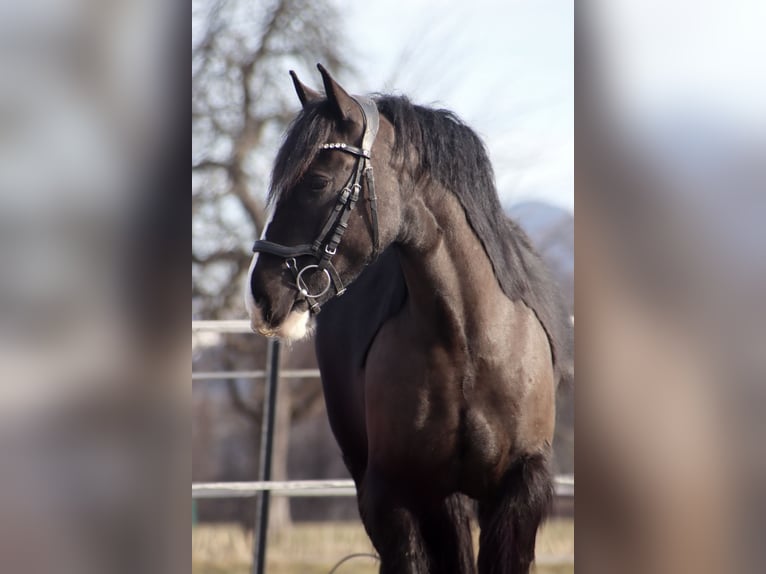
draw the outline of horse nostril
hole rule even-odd
[[[255,274],[252,274],[250,278],[250,291],[255,305],[260,307],[265,297],[260,282],[256,280]]]
[[[273,312],[267,296],[264,289],[261,286],[261,282],[257,281],[253,278],[251,281],[250,289],[254,305],[258,309],[260,317],[268,324],[273,319]]]

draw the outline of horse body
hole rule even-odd
[[[553,434],[555,380],[546,335],[535,315],[523,302],[513,302],[501,291],[488,260],[455,200],[446,191],[436,203],[433,232],[441,237],[433,241],[420,219],[412,220],[421,235],[416,245],[396,245],[360,277],[342,298],[332,301],[317,318],[316,346],[331,425],[361,493],[365,491],[365,481],[375,483],[383,494],[362,501],[362,514],[366,505],[390,508],[393,492],[417,526],[421,515],[458,492],[490,505],[501,493],[514,460],[533,453],[547,458]],[[413,554],[408,536],[394,543],[398,555]],[[455,267],[458,261],[471,261],[471,266]],[[469,532],[459,532],[456,536],[470,539]],[[371,300],[380,306],[370,308]]]
[[[361,519],[381,557],[381,573],[475,572],[469,516],[462,497],[478,500],[480,532],[479,572],[526,574],[534,556],[535,534],[551,497],[551,481],[548,470],[555,414],[554,395],[567,355],[560,343],[561,311],[554,303],[538,261],[522,233],[492,211],[487,219],[476,219],[485,207],[499,208],[493,187],[481,190],[489,200],[487,206],[470,204],[477,200],[458,185],[493,185],[483,149],[474,134],[448,117],[425,115],[417,120],[443,134],[426,163],[432,172],[438,163],[455,170],[456,178],[402,167],[391,150],[399,146],[401,158],[417,157],[422,151],[402,141],[403,127],[384,100],[376,149],[389,151],[388,157],[371,156],[380,183],[380,230],[376,217],[349,218],[332,272],[334,283],[348,285],[342,297],[323,296],[320,269],[306,280],[297,262],[287,265],[304,297],[296,296],[279,258],[290,249],[269,241],[261,241],[263,254],[250,277],[252,300],[259,303],[251,314],[255,328],[272,334],[296,315],[324,306],[316,319],[316,348],[330,423],[357,488]],[[338,181],[361,181],[359,168],[366,161],[337,154],[334,143],[330,153],[311,157],[278,205],[267,235],[295,243],[306,241],[285,214],[313,204],[318,213],[332,213],[332,194],[309,194],[314,176],[324,180],[336,173],[345,174],[355,165],[352,177],[338,176]],[[314,117],[335,113],[334,136],[367,142],[368,102],[356,116],[355,99],[347,94],[322,70],[331,110],[310,107],[320,97],[295,81],[309,127],[324,128]],[[296,124],[280,152],[276,165],[300,148]],[[454,141],[467,137],[467,155],[447,165],[445,153],[461,153]],[[364,144],[350,153],[366,158]],[[366,191],[375,200],[370,179]],[[378,232],[383,249],[378,256]],[[409,133],[415,139],[429,134]]]

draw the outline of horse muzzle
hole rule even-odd
[[[311,317],[307,307],[297,300],[284,318],[267,320],[264,316],[263,309],[258,305],[248,300],[247,308],[252,330],[266,337],[288,340],[298,340],[306,337],[311,331]]]

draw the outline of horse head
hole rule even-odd
[[[246,289],[246,303],[253,329],[265,335],[289,339],[300,339],[310,331],[311,319],[329,299],[341,294],[399,233],[401,218],[401,199],[396,167],[392,165],[393,128],[379,113],[372,99],[351,95],[319,64],[326,96],[306,86],[291,72],[296,92],[303,108],[288,131],[276,158],[269,195],[270,216],[259,241],[255,242]]]

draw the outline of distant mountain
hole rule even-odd
[[[554,226],[564,220],[569,220],[573,218],[570,213],[562,208],[540,201],[524,201],[505,208],[507,215],[519,222],[524,228],[527,233],[532,237],[537,233]]]
[[[570,212],[553,205],[537,201],[529,201],[516,204],[505,210],[508,216],[517,222],[529,236],[538,251],[549,266],[555,279],[559,282],[565,300],[571,312],[574,313],[574,217]]]

